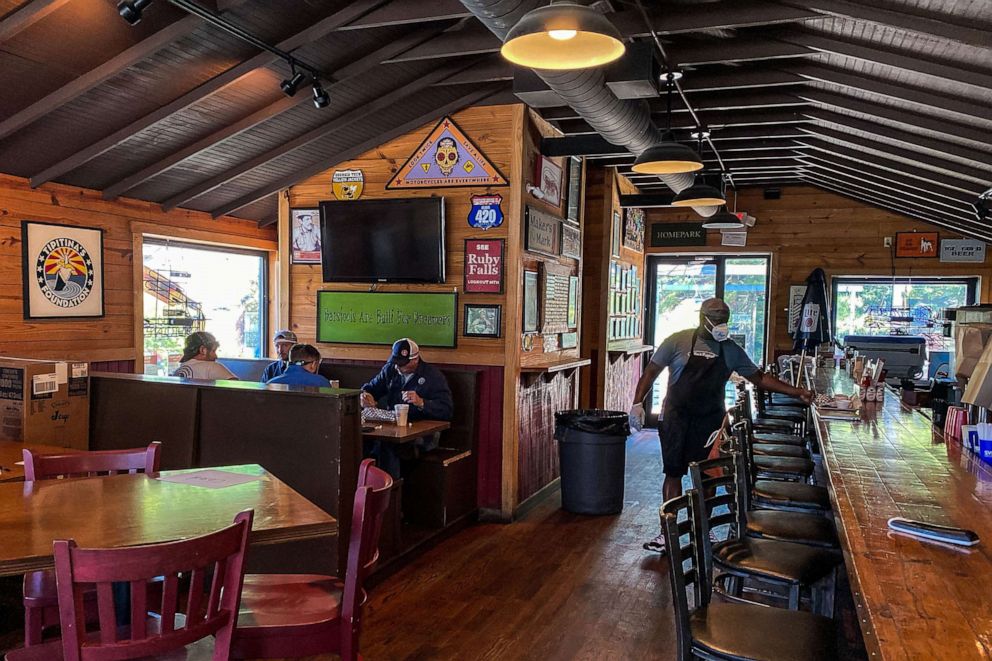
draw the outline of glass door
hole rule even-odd
[[[731,311],[730,327],[731,339],[741,345],[756,364],[764,362],[767,328],[769,267],[769,258],[764,256],[744,257],[728,257],[716,255],[703,255],[694,257],[652,258],[649,264],[649,283],[653,290],[649,293],[648,328],[647,336],[656,348],[672,333],[698,326],[698,311],[703,300],[712,297],[720,297],[726,301]],[[657,417],[667,390],[668,374],[666,370],[655,382],[650,400],[650,414]],[[728,398],[733,396],[732,388],[728,387]]]

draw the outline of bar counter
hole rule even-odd
[[[902,404],[897,394],[889,390],[883,403],[864,403],[858,422],[827,420],[816,416],[815,425],[828,478],[831,501],[864,640],[871,659],[992,659],[992,468],[964,449],[958,440],[944,438],[923,414]],[[971,529],[982,539],[976,547],[955,547],[921,540],[889,531],[886,521],[896,516]],[[843,371],[820,368],[815,380],[818,393],[851,393],[856,385]]]

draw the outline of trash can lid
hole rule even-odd
[[[623,412],[597,409],[581,409],[561,411],[555,413],[556,426],[560,426],[590,433],[595,433],[607,435],[621,435],[626,436],[630,434],[628,414]]]

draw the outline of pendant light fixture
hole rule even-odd
[[[625,46],[619,32],[604,15],[588,7],[567,1],[555,3],[529,11],[507,34],[500,52],[504,58],[516,64],[536,69],[555,70],[573,70],[600,66],[616,60],[624,54]]]
[[[735,213],[730,213],[724,205],[719,211],[709,218],[701,225],[705,229],[732,230],[740,230],[745,228],[745,225]],[[734,204],[736,211],[736,188]]]
[[[680,207],[704,207],[724,205],[726,201],[725,196],[720,190],[706,183],[705,176],[697,175],[693,185],[681,191],[675,197],[671,206]],[[698,137],[697,152],[702,155],[702,141],[704,136],[709,134],[703,127],[699,127],[694,135]]]
[[[638,174],[655,174],[659,175],[689,173],[700,170],[704,167],[700,156],[689,146],[676,142],[671,127],[671,106],[674,83],[679,74],[670,71],[666,74],[667,84],[667,127],[660,143],[649,148],[640,154],[635,161],[631,169]]]

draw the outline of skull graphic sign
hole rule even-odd
[[[454,140],[448,136],[438,141],[435,153],[435,161],[444,176],[450,176],[459,159],[459,155],[457,147]]]

